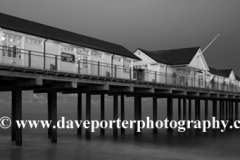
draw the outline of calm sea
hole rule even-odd
[[[6,130],[0,129],[0,160],[31,160],[35,159],[48,160],[67,160],[71,159],[94,160],[146,160],[150,159],[163,160],[189,160],[193,159],[200,160],[215,160],[234,159],[239,160],[240,154],[239,150],[240,144],[240,131],[232,130],[228,130],[221,134],[219,130],[215,131],[210,130],[206,133],[197,132],[194,130],[190,130],[184,133],[180,133],[175,130],[171,133],[164,129],[161,129],[157,135],[153,135],[151,130],[144,129],[140,136],[134,136],[131,129],[126,130],[126,135],[121,135],[119,131],[119,136],[117,139],[113,139],[112,134],[112,130],[106,130],[106,136],[100,136],[99,130],[92,134],[92,140],[85,140],[84,135],[84,129],[82,138],[77,138],[76,129],[72,130],[58,130],[58,144],[51,144],[51,141],[47,137],[47,129],[23,129],[23,147],[17,147],[14,142],[11,142],[11,129]],[[43,106],[45,112],[41,113],[29,113],[25,110],[23,114],[23,119],[46,119],[47,115],[46,106]],[[147,99],[143,101],[143,118],[152,115],[151,99]],[[76,120],[76,107],[72,107],[71,111],[65,114],[60,107],[58,117],[64,116],[68,119]],[[164,100],[157,103],[159,104],[158,111],[159,119],[166,119],[166,103]],[[132,101],[126,101],[126,119],[133,119],[133,108]],[[94,104],[92,107],[92,119],[100,119],[100,110],[98,105]],[[106,111],[106,119],[112,119],[112,104],[108,104]],[[177,119],[177,108],[175,100],[174,111],[174,118]],[[0,116],[10,116],[10,110],[4,113],[0,113]],[[211,115],[211,104],[209,110],[209,115]],[[203,118],[204,109],[202,106],[202,117]],[[192,109],[192,113],[194,113],[194,109]],[[191,115],[194,119],[194,114]]]

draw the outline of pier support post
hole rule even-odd
[[[48,101],[48,121],[51,121],[52,119],[51,114],[52,116],[52,111],[51,106],[52,104],[51,99],[52,101],[51,97],[52,93],[50,92],[47,93]],[[48,128],[48,138],[51,138],[51,128],[52,127]]]
[[[101,113],[100,117],[101,115],[101,121],[105,120],[105,95],[103,94],[101,94],[101,111],[100,111]],[[104,136],[105,134],[105,129],[104,128],[100,128],[101,135]]]
[[[121,121],[124,121],[125,119],[125,102],[124,95],[121,95]],[[125,129],[121,126],[121,134],[124,134],[125,133]]]
[[[195,120],[200,120],[200,100],[197,96],[197,98],[195,98]]]
[[[12,123],[13,121],[12,126],[12,140],[15,141],[16,141],[16,145],[18,146],[22,146],[22,127],[18,128],[17,123],[16,125],[16,120],[22,120],[22,92],[20,88],[15,89],[17,90],[12,91]]]
[[[78,102],[77,101],[78,107],[78,116],[77,114],[78,118],[78,121],[81,121],[82,119],[82,93],[80,92],[77,94],[78,98],[77,96]],[[79,126],[78,130],[77,128],[77,134],[79,138],[82,134],[82,126]]]
[[[184,97],[183,100],[183,120],[187,120],[187,109],[186,106],[187,108],[186,103],[186,97]]]
[[[181,120],[182,119],[181,114],[182,116],[181,105],[181,98],[178,98],[178,120]]]
[[[134,104],[135,102],[134,107],[134,118],[137,122],[137,120],[141,120],[141,113],[142,115],[141,110],[141,97],[139,95],[135,95],[134,98]],[[141,132],[137,132],[137,128],[141,126],[137,126],[137,125],[135,122],[134,133],[136,135],[140,133]]]
[[[217,120],[217,100],[215,99],[212,100],[213,104],[213,118],[214,116]]]
[[[118,95],[116,94],[113,95],[114,101],[113,105],[114,103],[113,110],[113,120],[116,122],[118,118]],[[113,137],[116,138],[118,137],[118,132],[117,123],[114,123],[113,126]]]
[[[167,112],[168,126],[167,126],[170,132],[171,130],[172,132],[172,128],[170,128],[170,122],[173,118],[173,96],[171,95],[170,94],[167,98]]]
[[[238,100],[236,100],[235,103],[235,120],[238,120]]]
[[[139,103],[138,105],[139,101],[139,97],[140,96],[136,95],[134,97],[134,120],[137,120],[135,121],[139,120]],[[138,134],[137,129],[137,125],[135,122],[134,127],[134,134],[137,135]]]
[[[11,127],[12,141],[15,141],[16,139],[16,131],[17,127],[16,120],[16,101],[17,103],[16,96],[16,91],[12,91],[12,111],[11,115],[12,113],[11,117],[12,123]]]
[[[192,110],[191,112],[192,105],[191,107],[191,99],[189,97],[188,101],[189,99],[188,103],[189,101],[188,108],[188,120],[191,120],[192,119],[191,114]]]
[[[223,120],[227,119],[224,117],[226,116],[225,113],[226,109],[225,108],[225,102],[223,98],[222,101],[222,119],[223,117],[222,121]]]
[[[220,120],[223,120],[223,109],[222,100],[220,98],[219,103],[219,110],[220,108],[219,112],[219,116]]]
[[[51,129],[51,142],[53,143],[57,143],[57,94],[56,90],[51,90],[50,97],[51,101],[50,99],[50,104],[51,108],[50,106],[51,109],[50,114],[52,122],[50,127]]]
[[[86,92],[86,121],[87,119],[90,123],[91,119],[91,94],[88,92]],[[87,140],[91,139],[91,125],[88,126],[90,127],[86,129],[86,135],[85,135]]]
[[[157,133],[157,129],[155,125],[155,124],[157,120],[157,97],[154,93],[153,98],[153,120],[154,124],[153,133]]]
[[[230,109],[229,114],[230,112],[230,123],[232,126],[233,122],[233,100],[232,99],[230,100],[229,101],[230,106],[229,104],[229,111]]]
[[[208,120],[208,99],[206,97],[205,102],[205,120]]]
[[[225,103],[226,107],[226,120],[229,120],[229,115],[228,111],[230,110],[228,110],[229,104],[228,106],[228,101],[226,99]]]

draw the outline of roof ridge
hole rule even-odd
[[[162,50],[152,51],[153,52],[157,52],[164,51],[162,52],[167,51],[171,51],[178,50],[191,49],[198,48],[199,49],[201,47],[189,47],[187,48],[180,48],[170,49],[166,49]]]

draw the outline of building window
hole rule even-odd
[[[102,54],[96,51],[92,51],[91,55],[95,57],[97,57],[101,58],[102,56]]]
[[[75,55],[62,52],[61,55],[61,60],[65,62],[74,63],[75,61]]]
[[[3,33],[2,46],[3,44],[3,56],[11,57],[15,58],[19,58],[20,60],[21,56],[21,37],[16,35],[5,33]]]
[[[122,59],[119,57],[113,57],[113,60],[116,61],[121,62]]]
[[[131,61],[127,59],[123,59],[123,72],[126,73],[130,73],[130,71]]]
[[[26,38],[26,43],[36,45],[42,45],[42,41],[40,40],[35,39],[31,38]]]
[[[70,52],[74,52],[74,47],[70,46],[66,46],[62,45],[62,51]]]

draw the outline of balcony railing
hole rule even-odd
[[[181,87],[197,89],[202,89],[218,91],[229,92],[233,92],[237,93],[240,92],[240,87],[236,85],[232,84],[231,85],[218,82],[211,83],[204,79],[195,78],[192,76],[186,76],[184,77],[175,73],[171,74],[166,74],[166,73],[148,70],[141,70],[141,73],[137,68],[126,67],[109,63],[100,62],[80,59],[74,58],[74,59],[63,57],[53,54],[34,51],[30,50],[20,49],[12,49],[8,47],[0,46],[0,64],[6,65],[23,67],[27,68],[45,70],[45,71],[62,72],[90,76],[95,76],[104,78],[119,79],[128,80],[132,80],[138,83],[164,84],[176,87]]]

